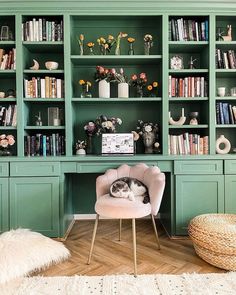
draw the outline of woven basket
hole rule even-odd
[[[203,259],[209,263],[213,265],[223,269],[235,271],[236,269],[236,215],[232,214],[206,214],[195,217],[191,220],[189,226],[188,231],[193,243],[196,253]]]

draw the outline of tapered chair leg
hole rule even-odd
[[[119,219],[119,241],[121,241],[121,237],[122,225],[122,219]]]
[[[133,244],[133,250],[134,266],[134,276],[137,277],[137,259],[136,255],[137,257],[136,252],[136,229],[135,220],[133,217],[132,222],[132,228]]]
[[[157,242],[158,249],[160,250],[160,244],[157,230],[155,220],[154,215],[151,214],[152,221],[155,234],[155,235]]]
[[[96,236],[97,228],[99,219],[99,215],[97,213],[96,218],[96,220],[95,221],[93,233],[92,237],[91,246],[88,259],[87,263],[89,266],[91,259],[93,250],[95,238]]]

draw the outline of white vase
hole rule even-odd
[[[110,82],[109,84],[106,80],[102,80],[98,82],[99,90],[98,88],[99,92],[99,98],[110,98]]]
[[[129,87],[128,83],[119,83],[118,86],[118,98],[128,98],[129,96]]]

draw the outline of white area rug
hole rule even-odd
[[[6,232],[0,235],[0,283],[4,283],[18,277],[26,275],[36,270],[43,269],[54,263],[57,263],[69,257],[70,255],[69,250],[60,242],[55,241],[36,232],[33,232],[27,229],[19,229]]]
[[[136,278],[131,275],[97,276],[84,276],[62,277],[39,277],[25,278],[20,281],[15,281],[15,286],[13,282],[7,287],[1,288],[0,294],[3,295],[73,295],[152,295],[194,295],[198,294],[203,295],[236,295],[236,273],[230,272],[232,273],[216,274],[207,274],[203,275],[195,274],[173,275],[140,275]]]

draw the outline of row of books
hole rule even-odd
[[[236,67],[236,61],[235,54],[234,50],[230,50],[224,51],[218,48],[217,50],[216,48],[216,68],[219,69],[235,69]]]
[[[190,19],[178,18],[179,19],[172,18],[169,22],[169,31],[170,33],[169,40],[174,41],[208,41],[209,32],[209,27],[208,20],[200,21]]]
[[[179,135],[168,135],[168,149],[169,155],[202,155],[207,154],[209,153],[208,146],[209,146],[208,141],[208,136],[205,136],[201,137],[200,135],[196,134],[191,134],[187,132]]]
[[[224,102],[217,102],[216,105],[216,123],[219,124],[236,124],[236,106],[232,106],[230,103]]]
[[[208,84],[205,78],[206,77],[196,77],[190,76],[182,78],[176,77],[169,75],[168,89],[168,93],[169,97],[207,97],[208,95]]]
[[[59,133],[54,133],[50,135],[41,134],[37,133],[39,134],[31,135],[26,135],[24,138],[24,145],[25,155],[28,156],[58,156],[65,155],[65,139],[64,135],[60,135]]]
[[[4,51],[6,50],[2,48],[0,48],[0,68],[1,70],[12,69],[16,70],[16,48],[13,48],[8,51]]]
[[[9,105],[8,107],[4,106],[0,106],[0,126],[11,126],[16,127],[17,123],[17,106],[15,105]]]
[[[63,21],[53,20],[47,20],[44,18],[33,18],[33,19],[24,23],[22,23],[22,41],[62,41],[63,39]]]
[[[32,80],[24,79],[24,92],[25,98],[60,98],[64,97],[64,80],[58,78],[47,76],[43,77],[45,78],[37,77],[32,77]]]

